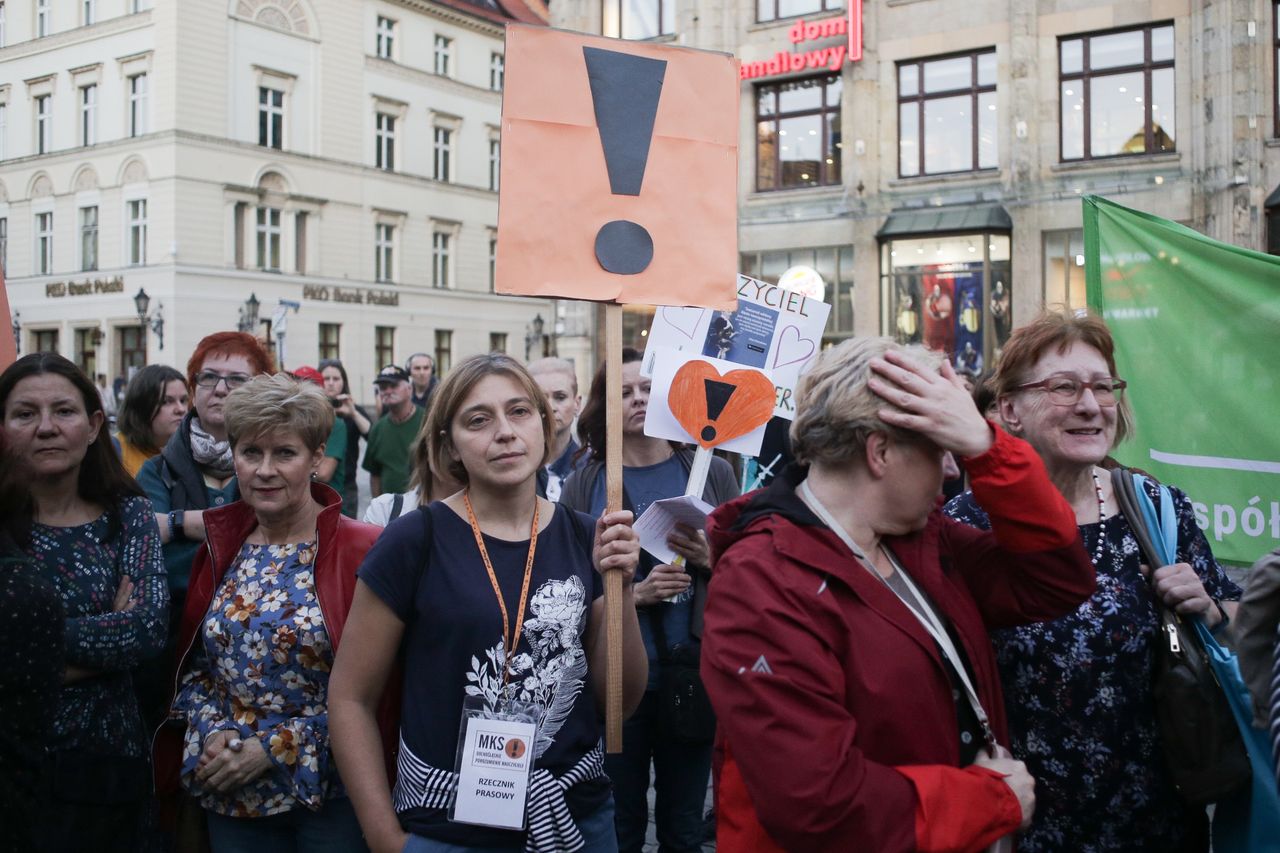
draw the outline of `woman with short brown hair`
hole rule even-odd
[[[1195,520],[1190,499],[1172,487],[1178,527],[1178,562],[1154,572],[1154,595],[1129,525],[1114,496],[1106,457],[1132,431],[1132,414],[1125,396],[1127,383],[1117,375],[1113,336],[1102,319],[1083,312],[1048,311],[1013,332],[1004,348],[995,381],[1001,420],[1007,430],[1031,443],[1043,461],[1055,486],[1071,505],[1079,532],[1097,570],[1097,592],[1077,610],[1053,621],[996,631],[992,637],[1006,694],[1014,755],[1025,761],[1037,779],[1040,804],[1033,825],[1019,841],[1019,850],[1121,852],[1207,850],[1204,809],[1187,808],[1179,799],[1164,765],[1151,692],[1153,649],[1158,627],[1156,597],[1180,613],[1201,615],[1212,628],[1226,620],[1221,602],[1238,600],[1241,590],[1223,573]],[[945,508],[950,516],[985,530],[991,523],[977,496],[966,492]],[[1158,503],[1157,485],[1146,479],[1147,492]]]

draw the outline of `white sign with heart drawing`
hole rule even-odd
[[[730,313],[710,309],[665,306],[657,308],[647,339],[642,371],[644,376],[652,376],[657,350],[666,348],[684,352],[691,356],[707,356],[768,371],[774,378],[776,389],[774,415],[789,419],[794,418],[794,387],[800,376],[820,351],[822,336],[830,311],[830,304],[740,274],[737,281],[738,308]]]

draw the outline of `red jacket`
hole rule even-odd
[[[838,537],[819,522],[794,493],[803,471],[717,509],[707,525],[715,562],[705,620],[701,673],[719,720],[717,810],[720,853],[769,850],[978,851],[1017,828],[1021,814],[1016,798],[998,776],[976,767],[959,769],[959,733],[952,687],[935,642],[897,596],[853,558]],[[956,523],[935,509],[922,532],[884,539],[913,580],[932,599],[961,640],[982,704],[1001,743],[1009,743],[1002,695],[987,629],[1057,618],[1093,594],[1095,573],[1079,539],[1073,511],[1053,485],[1031,446],[999,430],[989,452],[965,461],[978,500],[991,516],[994,533]]]
[[[324,506],[317,517],[318,546],[314,567],[315,590],[331,648],[336,656],[356,585],[356,573],[365,555],[382,532],[382,528],[350,519],[341,514],[341,497],[327,485],[312,482],[311,495]],[[178,638],[179,658],[173,681],[176,685],[216,592],[225,574],[249,535],[259,525],[254,510],[241,500],[216,509],[205,510],[203,517],[206,534],[205,545],[198,550],[193,565]],[[399,707],[397,690],[389,689],[384,695],[377,715],[389,774],[394,773],[398,731]],[[165,733],[163,728],[156,746],[156,773],[160,788],[174,788],[180,764],[181,744],[162,746]]]

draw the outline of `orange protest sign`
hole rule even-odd
[[[737,265],[737,159],[740,87],[736,60],[725,54],[583,35],[544,28],[507,25],[498,232],[495,278],[498,293],[615,302],[731,308],[735,303],[734,281]]]
[[[681,426],[692,436],[701,447],[710,449],[755,430],[767,423],[773,414],[775,385],[765,373],[750,369],[731,370],[722,375],[713,364],[693,359],[677,369],[668,396],[668,402],[672,413]]]
[[[5,322],[4,329],[0,330],[0,370],[4,370],[17,359],[16,341],[12,333],[12,317],[2,268],[0,271],[0,316]]]

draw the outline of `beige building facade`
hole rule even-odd
[[[21,351],[58,350],[92,374],[125,375],[143,363],[162,362],[182,366],[198,339],[218,329],[250,328],[279,347],[282,324],[286,368],[333,356],[345,361],[356,397],[370,400],[375,370],[421,350],[435,355],[442,369],[465,355],[497,349],[521,356],[546,346],[553,328],[553,304],[492,294],[492,260],[496,226],[503,35],[507,20],[538,21],[536,10],[476,0],[226,0],[187,2],[132,0],[8,0],[0,4],[0,250]],[[545,335],[529,340],[535,318],[545,318]],[[139,316],[138,292],[147,294],[146,314]]]
[[[976,371],[989,364],[1009,330],[1048,304],[1084,305],[1082,195],[1092,193],[1187,224],[1219,240],[1280,254],[1280,118],[1277,114],[1277,56],[1280,51],[1280,5],[1273,0],[1234,0],[1210,4],[1179,0],[1037,0],[866,0],[850,14],[842,0],[559,0],[552,7],[553,26],[734,53],[742,62],[739,188],[740,271],[773,281],[797,266],[820,272],[833,308],[828,344],[851,334],[887,334],[948,349],[960,366]],[[632,345],[641,344],[645,312],[634,312],[628,325]]]

